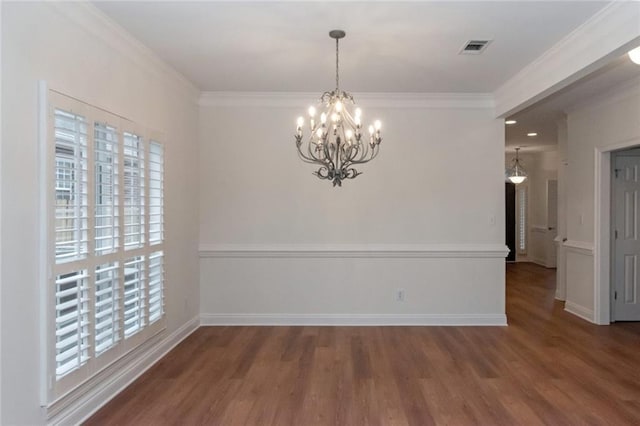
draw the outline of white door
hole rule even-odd
[[[613,221],[614,225],[613,236],[614,240],[613,247],[613,321],[640,321],[640,282],[638,278],[640,263],[640,242],[638,226],[640,222],[639,210],[638,206],[640,195],[640,156],[631,154],[626,156],[622,153],[616,155],[614,164],[613,205]]]

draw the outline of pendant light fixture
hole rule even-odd
[[[628,52],[628,55],[632,62],[633,62],[638,65],[640,65],[640,46]]]
[[[513,160],[512,167],[506,170],[506,177],[508,181],[515,184],[519,184],[525,181],[527,177],[527,174],[520,163],[519,159],[518,154],[520,147],[515,148],[516,156]]]
[[[310,134],[303,144],[304,135],[303,128],[305,121],[303,117],[298,117],[295,139],[299,156],[303,161],[321,166],[314,173],[318,178],[332,181],[334,187],[341,186],[343,180],[354,178],[362,173],[356,170],[354,166],[367,163],[377,156],[382,139],[381,134],[381,123],[378,119],[368,127],[369,135],[368,141],[362,137],[362,110],[356,106],[352,95],[339,89],[339,40],[345,37],[346,33],[341,30],[334,30],[329,32],[329,36],[336,40],[336,87],[333,91],[323,93],[317,108],[313,106],[308,108],[309,121],[308,126]],[[318,121],[316,113],[320,113]]]

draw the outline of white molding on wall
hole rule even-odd
[[[507,326],[507,319],[505,314],[415,314],[411,315],[405,314],[220,314],[202,313],[200,317],[202,326],[244,326],[248,325],[259,326]]]
[[[546,226],[538,225],[531,225],[530,228],[531,232],[537,233],[541,233],[546,234],[549,230]]]
[[[594,310],[590,309],[569,301],[565,301],[565,311],[577,316],[592,323],[595,323],[594,318]]]
[[[199,258],[206,258],[505,258],[509,250],[504,244],[459,244],[407,245],[305,245],[298,244],[280,245],[249,245],[201,244],[199,248]]]
[[[594,252],[594,243],[590,242],[579,241],[573,240],[568,240],[563,243],[563,246],[567,252],[570,252],[589,256],[593,256]]]
[[[47,408],[47,423],[58,425],[80,424],[123,390],[198,328],[200,324],[200,319],[196,317],[187,322],[168,336],[161,340],[161,333],[155,336],[150,344],[144,344],[140,351],[131,351],[135,356],[126,355],[123,361],[127,363],[116,362],[113,369],[108,369],[112,374],[99,375],[103,380],[88,389],[81,387],[79,392],[73,392],[58,400]]]
[[[613,58],[620,56],[640,41],[640,8],[633,6],[633,2],[615,1],[610,3],[588,20],[524,68],[495,91],[497,116],[507,116],[515,113],[574,82],[607,63]]]
[[[144,68],[153,72],[160,72],[175,81],[179,87],[188,91],[192,100],[196,102],[201,92],[197,86],[162,59],[158,55],[94,5],[89,2],[57,2],[53,1],[45,3],[70,20],[88,33],[94,36],[122,54],[135,63]]]
[[[354,98],[359,105],[370,107],[426,109],[424,108],[456,108],[460,109],[469,108],[475,109],[480,108],[494,108],[495,104],[493,95],[485,93],[354,93]],[[300,108],[319,101],[320,93],[300,92],[205,92],[201,93],[198,104],[203,107],[259,107],[282,108]]]

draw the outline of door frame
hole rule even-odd
[[[595,160],[594,231],[594,319],[596,324],[607,325],[611,323],[611,294],[612,290],[611,281],[611,262],[612,258],[611,243],[611,229],[612,189],[611,170],[612,152],[640,146],[640,138],[633,138],[602,147],[595,147],[594,152]]]

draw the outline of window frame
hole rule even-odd
[[[162,252],[162,280],[160,285],[163,296],[166,291],[164,268],[166,261],[165,237],[166,231],[163,227],[160,240],[149,245],[149,172],[144,175],[144,192],[142,197],[145,208],[143,216],[144,222],[142,233],[145,240],[142,246],[125,250],[124,239],[124,187],[123,132],[132,132],[142,138],[144,167],[148,169],[149,141],[153,140],[162,146],[163,161],[166,165],[164,138],[161,133],[151,130],[115,114],[46,88],[46,84],[40,83],[39,151],[40,175],[40,230],[41,240],[39,269],[42,288],[40,299],[42,316],[40,321],[41,327],[41,404],[48,407],[81,386],[104,379],[99,373],[115,363],[162,331],[166,329],[166,313],[162,302],[160,318],[149,323],[149,293],[145,291],[144,327],[130,336],[125,337],[123,323],[125,262],[134,257],[144,257],[144,268],[145,280],[149,281],[149,256],[153,253]],[[56,226],[55,213],[58,194],[56,188],[57,175],[55,129],[55,110],[67,111],[84,117],[87,124],[86,148],[87,156],[87,192],[88,206],[86,255],[74,260],[60,263],[56,261]],[[86,269],[88,284],[88,333],[89,345],[87,361],[61,377],[57,377],[56,364],[56,276]],[[95,135],[97,123],[106,124],[116,129],[118,204],[117,248],[108,253],[99,255],[96,251],[95,226],[97,195],[95,168],[96,162]],[[96,268],[106,264],[117,264],[117,288],[120,293],[117,331],[119,339],[114,345],[97,354],[95,345],[96,307],[95,286]],[[163,205],[161,209],[162,227],[165,222]]]

